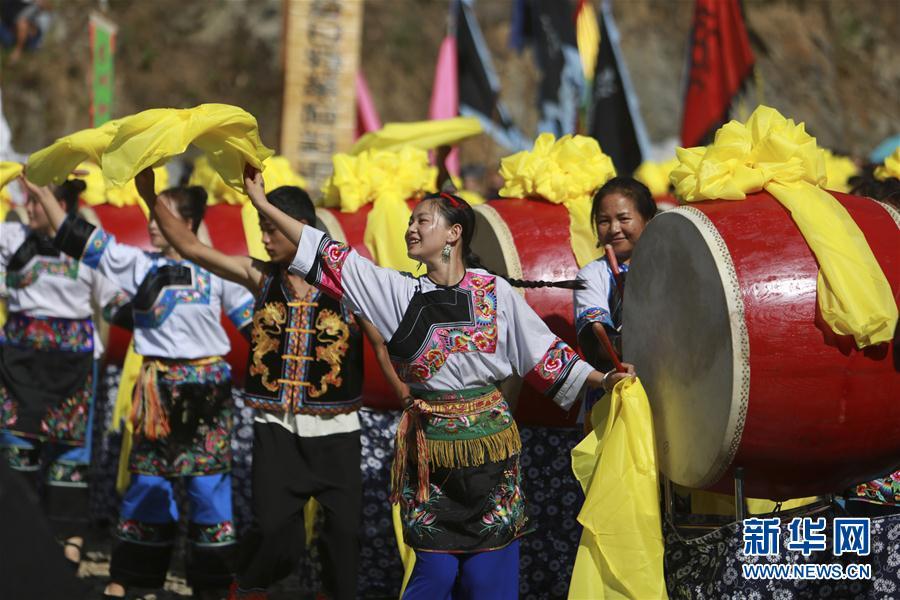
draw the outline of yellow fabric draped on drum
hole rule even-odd
[[[380,130],[363,135],[349,151],[349,156],[358,155],[368,150],[384,150],[398,152],[407,147],[428,150],[445,145],[451,145],[482,132],[483,128],[479,120],[473,117],[453,117],[455,118],[401,123],[388,123]]]
[[[78,165],[86,161],[102,164],[102,155],[118,129],[123,120],[119,119],[108,122],[97,128],[85,129],[57,139],[54,143],[30,155],[27,164],[27,178],[37,185],[62,184]]]
[[[406,200],[436,189],[437,168],[429,165],[427,154],[423,149],[406,146],[396,152],[373,149],[365,151],[359,155],[337,154],[333,156],[334,174],[323,184],[324,206],[350,213],[357,212],[364,204],[375,203],[367,218],[364,242],[378,265],[414,273],[418,263],[408,258],[404,235],[411,213]]]
[[[181,154],[192,144],[205,152],[210,164],[230,187],[243,192],[243,172],[245,163],[262,170],[264,160],[274,153],[261,142],[255,117],[241,108],[224,104],[203,104],[189,109],[150,109],[122,119],[114,136],[106,148],[101,163],[105,179],[115,187],[122,187],[146,167],[159,166],[171,157]]]
[[[884,164],[876,168],[874,172],[875,180],[883,181],[889,178],[895,178],[900,179],[900,146],[893,153],[886,158]]]
[[[658,599],[667,597],[663,567],[663,543],[654,431],[649,401],[639,379],[621,380],[595,407],[591,416],[594,430],[572,450],[572,469],[585,494],[585,500],[577,519],[584,528],[577,552],[569,590],[569,598],[606,600],[617,599]]]
[[[570,215],[570,241],[578,266],[582,267],[600,256],[590,217],[591,203],[594,192],[616,174],[611,158],[603,152],[595,139],[578,135],[566,135],[557,140],[548,132],[537,137],[532,150],[519,152],[501,160],[500,174],[506,183],[500,191],[501,196],[539,198],[565,206]]]
[[[677,148],[680,163],[670,176],[679,197],[689,202],[713,199],[742,200],[750,193],[765,189],[787,209],[816,258],[819,266],[817,289],[818,303],[823,319],[838,335],[852,335],[860,348],[892,340],[897,321],[898,312],[891,288],[862,233],[845,208],[830,194],[821,188],[825,181],[824,155],[802,124],[797,125],[770,107],[759,106],[745,124],[732,120],[717,131],[713,144],[707,147]]]

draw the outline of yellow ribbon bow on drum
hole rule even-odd
[[[249,113],[238,107],[224,104],[204,104],[190,109],[150,109],[123,119],[103,155],[101,163],[105,179],[115,187],[124,186],[145,168],[162,164],[171,157],[182,154],[191,143],[205,152],[210,164],[230,187],[243,192],[243,171],[246,163],[262,171],[264,160],[273,155],[273,151],[263,145],[260,139],[256,119]]]
[[[654,198],[667,195],[669,193],[670,177],[671,172],[678,164],[677,158],[673,158],[669,160],[660,162],[650,161],[643,161],[634,173],[634,178],[647,186]]]
[[[827,149],[823,149],[825,160],[825,165],[826,181],[824,187],[828,190],[832,190],[844,193],[849,193],[851,189],[849,182],[850,178],[859,173],[859,168],[853,160],[846,156],[836,155]]]
[[[874,172],[875,180],[883,181],[889,178],[895,178],[900,179],[900,147],[897,147],[891,155],[886,158],[884,164],[876,168]]]
[[[786,208],[815,256],[819,266],[817,289],[819,307],[824,320],[838,335],[852,335],[860,348],[891,340],[897,323],[898,312],[891,288],[862,233],[847,211],[833,196],[822,189],[826,179],[824,152],[817,147],[815,138],[806,133],[804,126],[784,117],[771,107],[759,106],[745,124],[732,120],[717,131],[713,144],[707,147],[677,148],[680,163],[670,176],[679,197],[689,202],[712,199],[741,200],[749,193],[765,189]]]
[[[667,598],[663,566],[663,545],[657,464],[652,416],[648,399],[639,379],[624,379],[591,410],[593,431],[572,450],[572,469],[585,494],[585,500],[578,517],[583,529],[569,588],[569,599],[654,599]]]
[[[551,133],[544,133],[537,138],[531,151],[522,151],[501,160],[500,174],[506,183],[499,193],[507,197],[539,197],[553,203],[565,206],[570,216],[570,240],[579,268],[599,257],[602,251],[597,247],[590,217],[592,195],[595,191],[616,174],[612,161],[602,150],[595,139],[578,135],[567,135],[557,140]]]
[[[51,183],[60,184],[64,182],[78,165],[86,161],[91,161],[96,164],[102,164],[101,156],[113,138],[122,120],[109,121],[97,128],[85,129],[57,139],[54,143],[30,155],[27,164],[27,178],[37,185],[45,186]]]
[[[336,153],[333,157],[334,173],[323,185],[325,207],[339,207],[342,212],[355,213],[364,205],[373,202],[373,207],[367,219],[364,241],[377,264],[403,271],[414,272],[417,267],[416,262],[408,258],[404,237],[411,213],[406,201],[436,188],[437,168],[429,165],[427,153],[421,149],[407,146],[396,152],[373,149],[367,150],[356,156]]]

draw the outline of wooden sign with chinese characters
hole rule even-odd
[[[92,126],[96,127],[110,120],[113,100],[114,84],[114,61],[115,39],[117,28],[113,23],[106,18],[96,13],[91,13],[89,20],[89,30],[90,34],[92,71],[91,100],[91,107],[90,111]]]
[[[281,152],[308,181],[311,195],[317,196],[322,183],[332,172],[332,154],[349,150],[353,143],[356,129],[355,76],[358,68],[363,8],[363,0],[284,0],[285,34],[285,75],[281,138]]]

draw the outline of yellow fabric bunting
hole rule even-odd
[[[101,157],[121,124],[122,119],[108,122],[97,128],[82,130],[58,139],[53,144],[34,153],[29,158],[27,164],[27,178],[37,185],[61,184],[68,178],[70,173],[81,163],[89,160],[97,164],[102,164]]]
[[[635,599],[647,600],[667,598],[663,560],[664,548],[662,534],[655,442],[651,411],[647,395],[638,379],[624,379],[599,402],[590,415],[594,430],[572,450],[572,469],[585,494],[585,500],[577,519],[584,527],[577,553],[569,590],[569,598],[602,600]]]
[[[832,190],[844,193],[849,193],[851,188],[848,181],[850,178],[859,173],[859,168],[853,160],[846,156],[836,155],[829,150],[823,149],[825,160],[826,181],[824,185],[825,189]]]
[[[819,266],[817,288],[818,302],[823,319],[838,335],[852,335],[860,348],[892,340],[899,315],[892,291],[863,234],[844,207],[821,187],[826,181],[825,155],[816,145],[816,140],[806,132],[803,124],[796,124],[770,107],[759,106],[745,124],[733,120],[718,130],[713,144],[707,147],[677,148],[680,163],[670,176],[679,197],[689,202],[713,199],[742,200],[750,193],[765,189],[789,210],[794,221],[816,258]]]
[[[261,143],[256,118],[239,107],[223,104],[203,104],[189,109],[150,109],[121,120],[117,131],[104,152],[102,161],[103,173],[108,183],[116,187],[124,186],[146,167],[160,166],[171,157],[181,154],[192,144],[205,152],[211,166],[232,189],[243,191],[243,172],[245,163],[262,170],[264,160],[274,153]]]
[[[364,242],[378,265],[414,273],[418,263],[408,258],[404,237],[411,212],[406,202],[409,198],[421,196],[424,192],[433,191],[436,186],[437,168],[429,165],[427,153],[423,150],[407,145],[398,152],[378,150],[368,150],[357,156],[338,154],[333,156],[334,173],[323,185],[325,207],[339,207],[342,212],[354,213],[367,203],[375,203],[367,218]]]
[[[500,174],[506,183],[499,193],[507,197],[537,197],[566,207],[570,216],[570,240],[579,268],[599,257],[601,252],[597,247],[590,216],[592,196],[595,191],[617,173],[609,156],[603,153],[596,139],[578,135],[565,135],[557,141],[551,133],[544,133],[537,138],[531,151],[522,151],[501,160]]]
[[[209,196],[208,205],[214,205],[218,204],[241,205],[249,203],[249,197],[227,185],[222,178],[210,164],[209,159],[205,156],[201,156],[195,161],[193,171],[189,181],[189,185],[197,185],[205,188]],[[269,192],[279,187],[288,185],[307,188],[307,181],[292,168],[288,159],[282,156],[273,156],[263,161],[263,168],[265,187],[265,191]]]
[[[456,117],[447,119],[400,123],[388,123],[380,130],[363,135],[348,152],[352,156],[359,155],[368,150],[380,150],[398,152],[407,147],[428,150],[445,145],[453,145],[465,139],[482,133],[483,129],[479,120],[473,117]]]
[[[875,180],[883,181],[889,178],[895,178],[900,179],[900,147],[897,147],[891,155],[886,158],[884,164],[876,168],[874,172]]]
[[[673,158],[669,160],[660,162],[650,161],[644,161],[634,173],[634,178],[647,186],[653,197],[658,197],[668,195],[670,183],[669,178],[672,171],[678,164],[678,158]]]

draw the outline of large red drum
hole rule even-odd
[[[539,200],[523,199],[500,199],[474,207],[476,214],[476,232],[471,246],[487,268],[498,274],[518,279],[554,281],[575,279],[579,270],[570,242],[570,220],[568,211],[562,206]],[[524,289],[524,296],[528,303],[556,334],[573,347],[577,347],[573,308],[573,292],[567,289],[553,288]],[[576,425],[578,405],[566,412],[527,385],[522,385],[516,408],[516,417],[520,424],[562,427]]]
[[[661,471],[670,479],[686,487],[730,491],[735,467],[743,467],[747,495],[778,500],[840,491],[853,484],[885,474],[900,465],[900,354],[896,340],[859,352],[850,337],[837,337],[819,317],[816,298],[817,262],[786,210],[770,195],[761,191],[740,202],[714,201],[679,207],[658,215],[646,228],[634,254],[626,288],[623,334],[625,360],[634,363],[652,404]],[[871,200],[834,193],[863,232],[896,296],[900,295],[900,241],[897,212]]]

